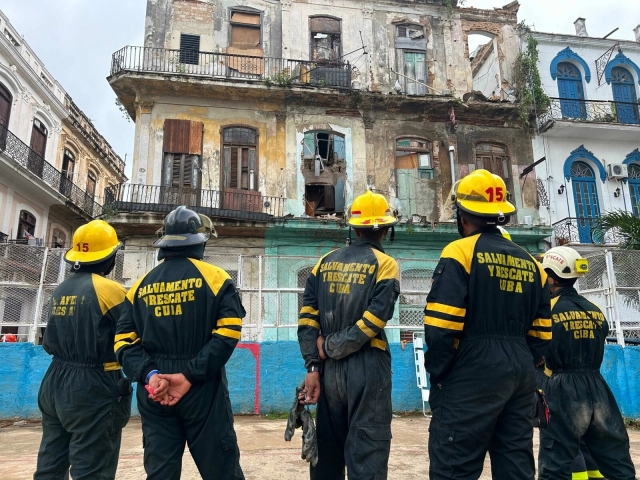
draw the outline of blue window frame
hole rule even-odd
[[[640,209],[638,204],[640,201],[640,164],[634,163],[628,164],[628,183],[630,196],[632,207],[632,211],[635,216],[640,216]]]
[[[620,123],[631,124],[638,124],[640,120],[638,108],[636,92],[633,78],[630,72],[626,68],[620,67],[613,67],[611,73],[611,83],[617,116]]]
[[[594,171],[587,163],[580,161],[574,161],[571,166],[571,180],[573,191],[578,228],[579,238],[581,243],[594,243],[593,231],[600,216],[599,204]]]
[[[584,100],[584,96],[581,73],[577,67],[568,62],[560,62],[557,67],[557,79],[559,96],[561,100],[561,111],[564,118],[586,118],[586,106]]]

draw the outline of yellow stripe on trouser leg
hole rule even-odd
[[[572,480],[590,480],[586,471],[583,472],[573,472],[572,475]]]
[[[599,470],[587,470],[587,473],[589,480],[594,479],[604,479],[605,477],[601,474]]]

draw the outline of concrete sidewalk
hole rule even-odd
[[[301,435],[298,429],[291,443],[286,443],[283,438],[286,420],[269,420],[261,417],[241,416],[236,418],[235,424],[241,451],[241,462],[247,480],[269,479],[286,480],[296,480],[308,478],[308,466],[300,457]],[[389,471],[389,480],[426,479],[428,475],[427,441],[429,420],[423,417],[394,418],[392,425],[393,433]],[[41,426],[31,423],[23,426],[8,426],[0,429],[0,480],[26,480],[32,478],[41,436]],[[136,480],[145,478],[142,460],[141,424],[139,420],[132,419],[124,431],[117,480]],[[630,430],[631,450],[636,467],[640,472],[640,431]],[[196,467],[187,451],[184,457],[182,478],[186,480],[199,479]],[[490,468],[487,460],[481,479],[490,479]],[[538,433],[534,437],[537,457]]]

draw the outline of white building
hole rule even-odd
[[[550,110],[538,118],[537,133],[533,141],[534,159],[547,159],[536,167],[541,217],[546,219],[554,228],[553,244],[571,244],[617,243],[613,235],[604,236],[595,226],[602,213],[619,209],[639,214],[640,190],[640,119],[638,102],[640,77],[640,25],[634,29],[636,41],[595,38],[587,35],[584,19],[580,18],[575,21],[576,35],[553,34],[534,32],[533,36],[539,43],[539,69],[543,86],[551,100]]]

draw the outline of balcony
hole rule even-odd
[[[94,218],[102,214],[102,206],[91,197],[33,150],[0,124],[0,150],[16,164],[40,178],[47,186],[66,197],[67,202],[78,208],[88,216]]]
[[[603,244],[616,245],[620,243],[621,239],[618,233],[613,229],[603,232],[598,218],[579,218],[567,217],[557,222],[552,225],[555,241],[558,246],[569,244]]]
[[[608,101],[586,100],[577,100],[554,98],[550,98],[550,108],[543,114],[538,117],[538,126],[541,131],[545,131],[557,120],[584,123],[600,123],[609,124],[640,125],[639,104],[635,103]]]
[[[262,82],[267,85],[291,86],[298,85],[351,89],[352,67],[348,62],[337,61],[333,62],[318,62],[256,56],[248,56],[232,54],[156,48],[127,46],[112,54],[111,76],[126,73],[157,73],[194,76],[227,81],[247,81]]]
[[[105,212],[146,212],[166,214],[180,205],[184,205],[210,217],[261,222],[267,222],[272,219],[283,217],[285,213],[286,199],[281,197],[273,197],[263,196],[259,192],[231,189],[224,191],[207,190],[177,187],[167,187],[151,185],[121,184],[105,189]]]

